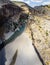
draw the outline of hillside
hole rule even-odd
[[[23,8],[24,10],[25,8],[25,12],[26,10],[28,14],[29,13],[28,25],[26,31],[31,39],[32,39],[33,43],[33,46],[35,46],[43,60],[46,65],[50,65],[50,5],[44,5],[46,6],[40,5],[42,6],[36,6],[33,8],[32,8],[26,4],[22,2],[13,2]],[[19,5],[19,4],[20,4],[21,5]]]
[[[43,16],[47,15],[46,18],[48,16],[49,19],[50,15],[50,5],[46,5],[36,6],[33,8],[28,5],[27,4],[22,2],[18,2],[14,1],[13,3],[14,3],[21,7],[25,9],[27,12],[26,7],[28,10],[30,14],[31,11],[32,14],[38,16],[36,15],[41,16],[39,15]],[[24,7],[25,7],[26,8],[24,8]]]
[[[10,47],[8,44],[8,47],[6,45],[5,48],[6,50],[5,51],[7,52],[6,61],[8,56],[8,62],[13,58],[10,58],[11,54],[13,53],[14,54],[16,49],[19,50],[19,54],[18,52],[19,56],[17,58],[18,62],[17,64],[18,65],[22,65],[23,60],[23,56],[24,57],[24,61],[23,65],[25,63],[25,65],[27,65],[27,61],[28,61],[28,65],[31,65],[31,63],[36,65],[39,63],[39,65],[50,65],[50,5],[44,5],[46,6],[40,5],[42,6],[36,6],[33,8],[26,4],[27,3],[13,1],[11,4],[7,4],[4,6],[3,4],[3,8],[0,9],[0,21],[2,21],[0,25],[1,26],[0,29],[3,33],[2,32],[2,36],[3,34],[4,33],[7,33],[7,31],[11,33],[8,33],[8,35],[7,37],[6,34],[4,34],[5,36],[4,35],[5,39],[9,38],[8,41],[5,42],[9,43],[10,40],[10,43],[11,43],[12,38],[14,39],[14,37],[15,36],[16,39],[15,39],[12,43],[12,47],[11,44],[10,45]],[[1,44],[0,42],[0,49],[2,45],[2,47],[7,44],[2,44],[1,40],[0,39]],[[2,27],[3,26],[4,26],[3,29],[5,29],[6,30],[2,30]],[[3,22],[7,22],[6,23],[3,25]],[[9,50],[9,47],[11,49],[13,50]],[[8,53],[7,49],[10,51]],[[16,34],[14,36],[13,35],[13,34]],[[17,35],[20,35],[21,34],[21,36],[19,36]],[[18,63],[19,60],[20,58],[20,63],[19,61]],[[11,35],[12,34],[12,37],[9,36],[11,36]],[[17,36],[18,36],[18,38],[16,38]],[[35,56],[35,57],[32,56],[36,55]],[[2,57],[2,52],[1,55]],[[36,60],[37,57],[37,62]],[[5,14],[6,12],[6,16]],[[24,32],[22,31],[24,30]],[[23,32],[23,34],[20,33],[22,33]],[[1,60],[1,56],[0,58]],[[26,63],[24,62],[26,61]],[[35,62],[32,62],[33,61]]]
[[[50,15],[49,11],[50,13],[50,5],[43,5],[45,6],[42,5],[40,6],[35,6],[34,9],[38,11],[42,14],[46,14]]]

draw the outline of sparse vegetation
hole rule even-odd
[[[46,11],[44,9],[42,13],[45,14],[46,14]]]
[[[46,29],[46,36],[48,36],[48,31]]]

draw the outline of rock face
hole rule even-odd
[[[12,30],[14,20],[16,23],[19,19],[20,15],[22,11],[23,10],[19,7],[12,4],[6,4],[8,5],[3,5],[1,9],[0,7],[0,38],[3,38],[4,32],[6,32],[7,31],[8,32],[11,28]],[[20,12],[20,13],[19,14],[19,12]],[[14,28],[13,27],[13,29],[14,29]]]
[[[11,3],[11,1],[9,0],[0,0],[0,9],[3,4]]]
[[[12,3],[8,3],[3,5],[2,4],[2,8],[0,8],[0,38],[2,41],[6,38],[4,38],[4,33],[9,33],[7,32],[13,31],[11,32],[15,31],[15,29],[19,27],[19,25],[23,26],[22,25],[21,23],[23,22],[19,22],[20,20],[20,19],[24,18],[22,19],[27,19],[28,15],[25,13],[24,13],[22,8]]]

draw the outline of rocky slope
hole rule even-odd
[[[46,5],[46,6],[38,6],[38,7],[36,6],[37,7],[32,8],[25,3],[22,2],[13,2],[15,4],[18,5],[20,8],[22,8],[23,10],[22,12],[24,12],[24,13],[29,15],[28,20],[27,20],[28,22],[27,21],[26,30],[25,31],[31,40],[32,40],[32,44],[35,49],[35,50],[40,60],[41,60],[42,63],[44,65],[45,63],[46,65],[50,65],[50,6],[49,5]],[[25,51],[22,51],[25,52],[27,48],[28,49],[28,47],[25,49]],[[24,18],[25,18],[25,15],[24,15]],[[18,43],[19,43],[19,40],[18,40]],[[23,15],[21,17],[23,17]],[[31,49],[32,50],[33,48]],[[16,19],[15,17],[14,17]],[[22,21],[20,20],[20,21]],[[21,26],[19,25],[21,27]],[[21,41],[21,39],[20,40]],[[28,44],[28,45],[30,45]],[[21,48],[20,49],[21,50]],[[18,16],[18,15],[17,15]],[[23,43],[23,42],[22,42]],[[19,44],[20,45],[20,44]],[[10,45],[11,46],[11,45]],[[24,45],[25,46],[25,45]],[[11,48],[11,47],[10,47]],[[14,47],[13,47],[14,48]],[[24,48],[24,47],[23,47]],[[9,49],[9,48],[8,48]],[[22,53],[22,52],[21,52]],[[30,53],[30,52],[29,52]],[[26,55],[27,55],[27,54]],[[23,56],[22,56],[23,57]],[[32,61],[31,61],[32,62]],[[33,64],[32,65],[33,65]]]
[[[44,60],[44,62],[46,65],[50,65],[50,5],[41,6],[37,6],[33,8],[30,7],[24,3],[21,2],[20,5],[20,7],[24,8],[27,12],[28,13],[29,13],[28,23],[26,31],[31,39],[32,39],[33,43],[33,47],[34,45],[38,51],[38,52],[43,60],[42,63]],[[20,2],[16,3],[14,4],[20,4],[18,3]]]
[[[35,46],[40,54],[43,60],[45,62],[46,65],[50,65],[50,5],[46,5],[46,6],[39,6],[39,7],[34,7],[35,10],[39,11],[35,13],[34,15],[33,12],[32,13],[34,16],[33,16],[34,23],[33,23],[30,25],[30,29],[31,29],[32,33],[33,36],[32,37],[33,37],[33,43]],[[48,7],[49,6],[49,7]],[[33,11],[33,10],[32,10]],[[39,12],[39,13],[38,13]],[[37,13],[37,14],[36,13]],[[32,22],[33,22],[33,21]]]

